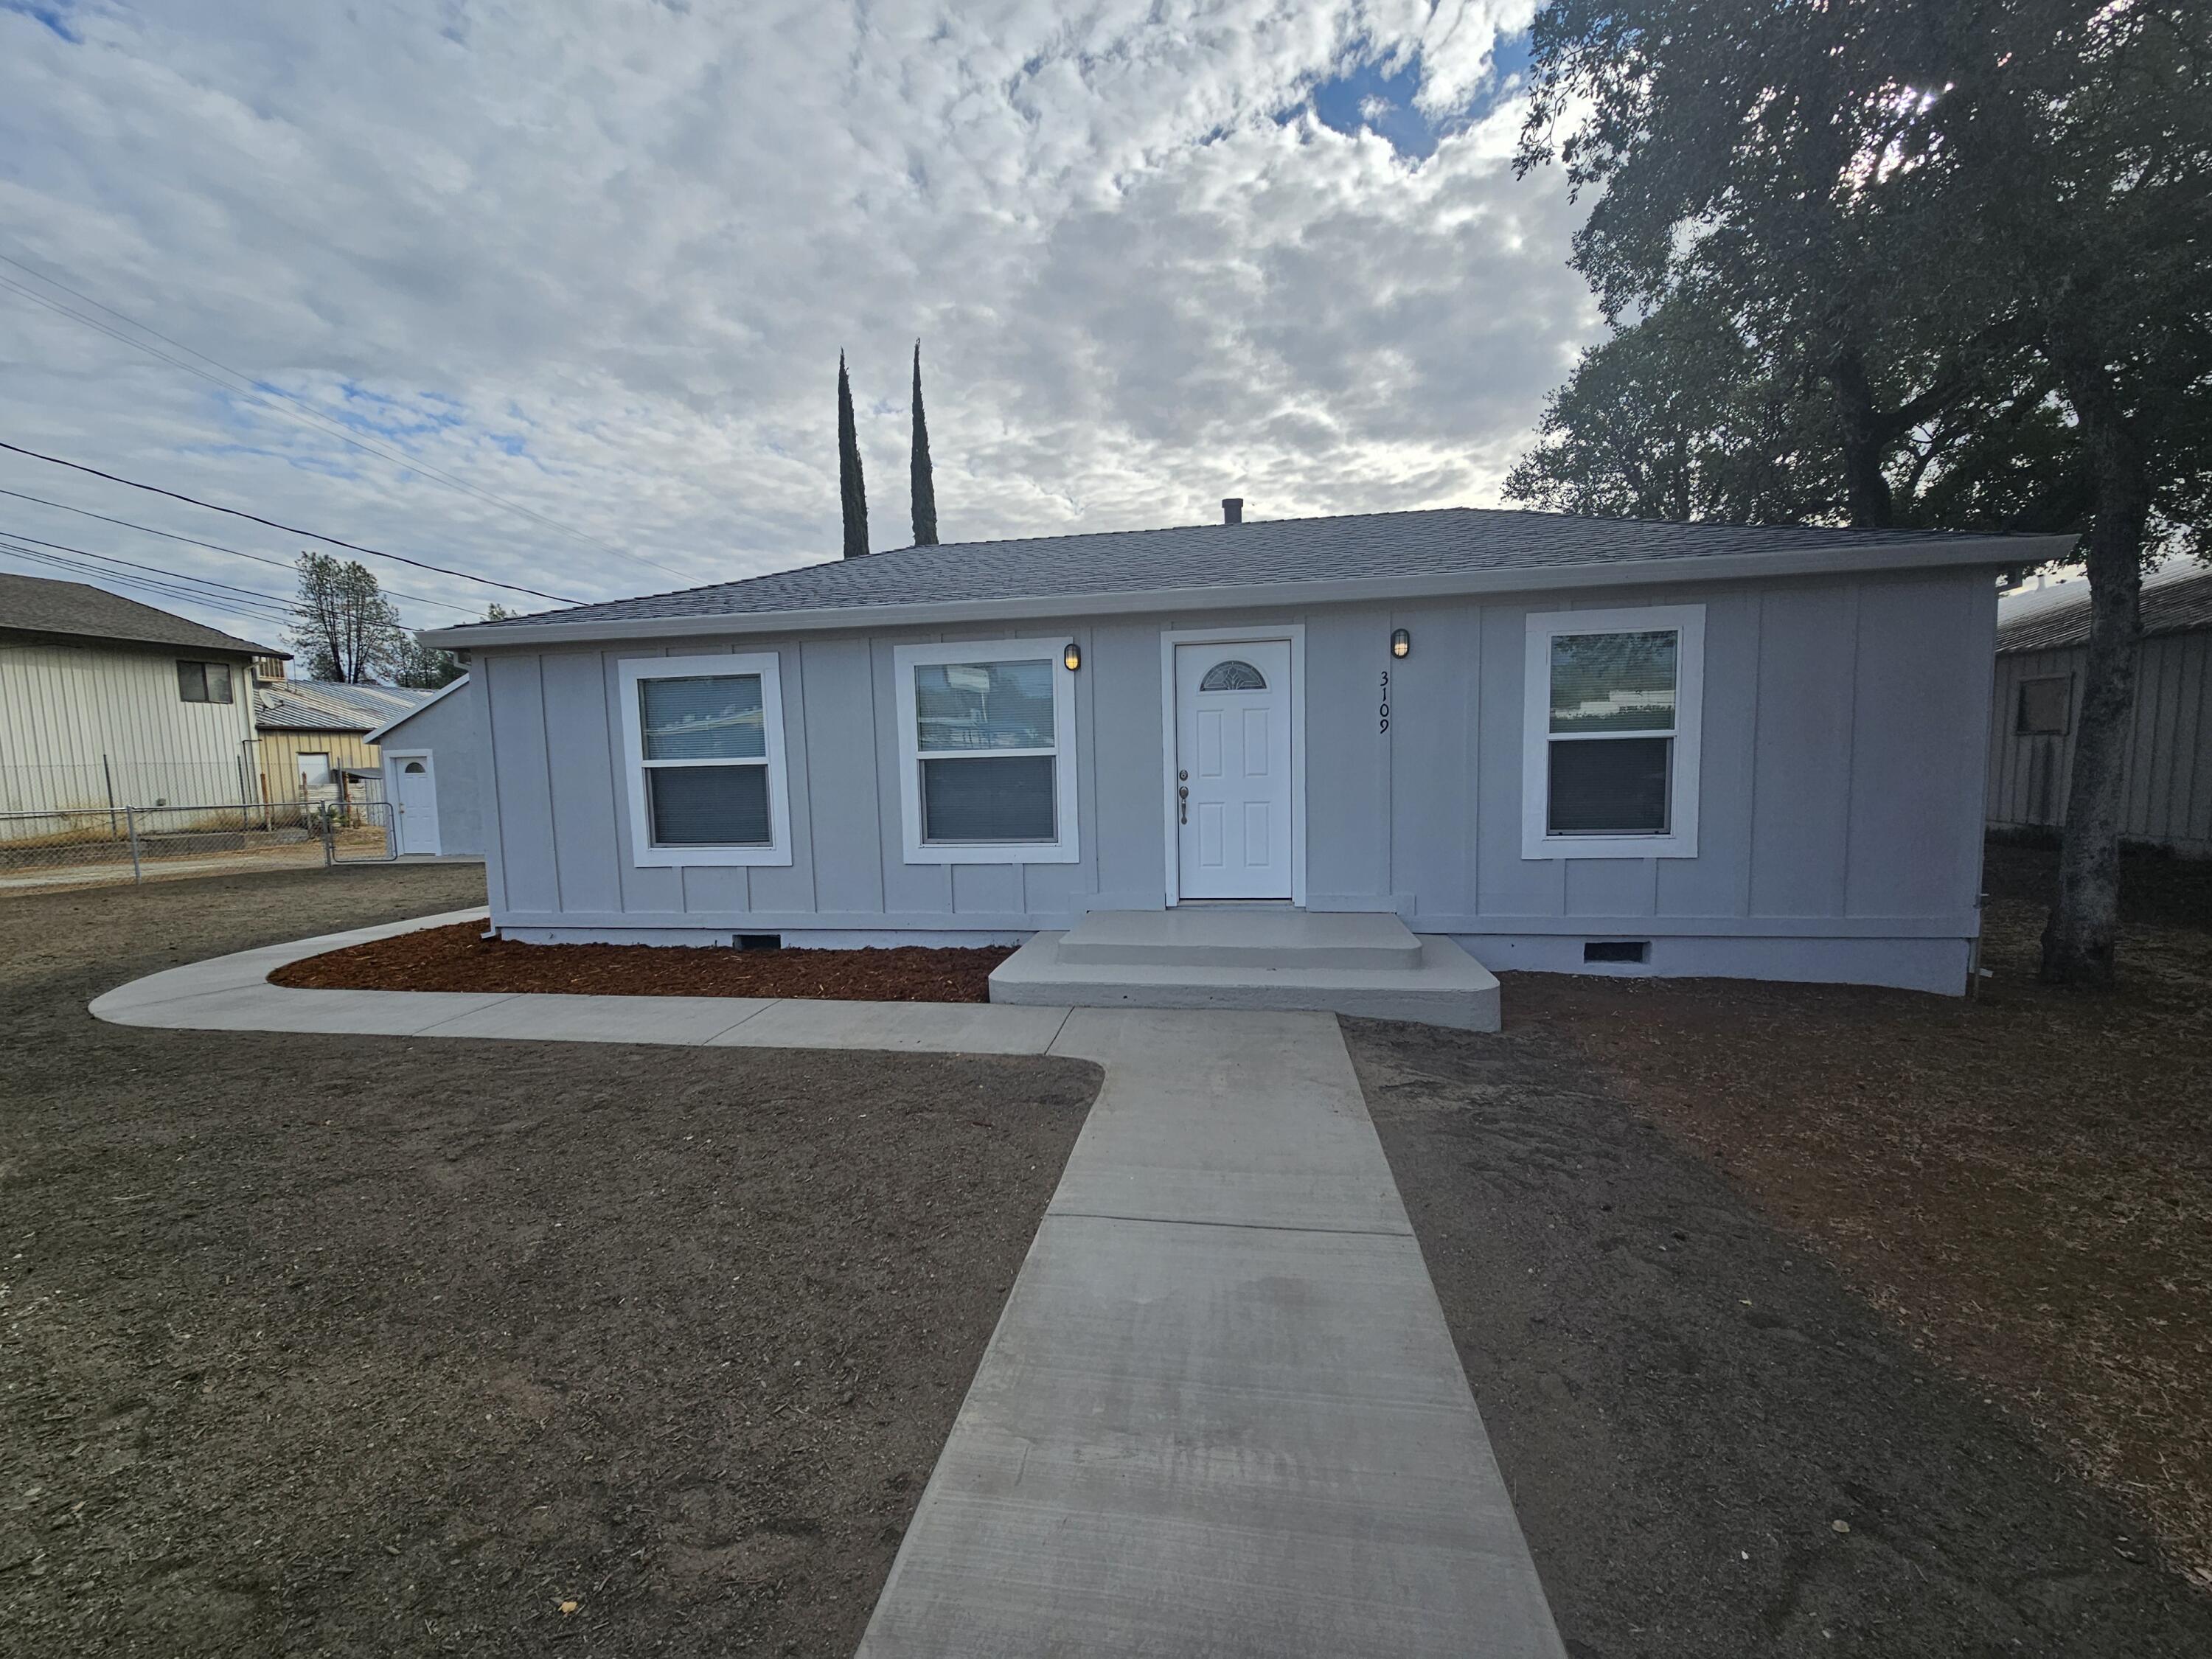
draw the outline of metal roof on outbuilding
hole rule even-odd
[[[1996,648],[1999,654],[2068,648],[2086,644],[2089,639],[2091,604],[2088,581],[2081,579],[2057,587],[2008,596],[2001,602]],[[2212,629],[2212,566],[2190,562],[2170,564],[2145,576],[2141,601],[2142,633],[2145,637]]]
[[[416,710],[431,699],[432,692],[406,688],[326,682],[287,681],[276,685],[256,688],[256,725],[264,729],[364,732]]]
[[[87,584],[0,572],[0,630],[178,647],[224,656],[288,657],[289,653],[233,635]]]
[[[1000,540],[896,550],[715,585],[441,630],[433,638],[464,647],[542,635],[544,630],[738,617],[1032,600],[1067,601],[1070,611],[1109,596],[1517,571],[1558,572],[1607,565],[1646,568],[1668,561],[1878,548],[1984,549],[2001,565],[2020,538],[1911,530],[1662,523],[1492,509],[1451,508]]]

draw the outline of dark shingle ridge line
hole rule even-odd
[[[1059,551],[1073,543],[1219,538],[1231,550],[1285,530],[1310,532],[1318,526],[1342,526],[1351,535],[1379,520],[1514,522],[1561,535],[1582,527],[1614,543],[1614,550],[1577,560],[1494,561],[1489,568],[1554,569],[1619,562],[1620,544],[1660,539],[1668,543],[1771,535],[1796,550],[1808,551],[1856,544],[1938,541],[1951,543],[2002,542],[2016,538],[1999,533],[1947,532],[1913,527],[1866,528],[1797,524],[1765,525],[1657,520],[1546,513],[1531,509],[1453,507],[1250,520],[1233,526],[1216,522],[1014,537],[884,550],[860,559],[826,559],[721,582],[588,604],[560,612],[532,613],[453,630],[464,633],[552,623],[676,617],[720,614],[700,604],[712,596],[733,598],[762,584],[826,583],[848,590],[834,598],[835,605],[858,611],[913,602],[905,595],[865,599],[852,595],[846,585],[933,565],[974,571],[975,561],[1018,558],[1023,552]],[[1023,593],[1018,597],[1085,597],[1120,591],[1108,580]],[[1129,573],[1130,586],[1203,586],[1156,572]],[[693,602],[674,609],[652,609],[673,599]]]

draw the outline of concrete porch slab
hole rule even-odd
[[[1484,1032],[1500,1029],[1498,980],[1454,942],[1440,936],[1420,936],[1418,966],[1393,968],[1245,964],[1228,967],[1182,960],[1107,964],[1066,961],[1060,956],[1062,933],[1039,933],[990,975],[993,1002],[1087,1007],[1309,1010],[1425,1023]]]
[[[1413,969],[1420,964],[1421,944],[1395,914],[1317,913],[1298,910],[1179,908],[1158,911],[1092,911],[1060,937],[1057,955],[1060,963],[1075,965],[1156,964],[1164,966]]]

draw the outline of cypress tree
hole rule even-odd
[[[845,357],[841,350],[838,376],[838,438],[844,557],[866,556],[869,552],[865,486]]]
[[[935,546],[939,542],[933,471],[924,410],[920,361],[919,340],[915,346],[912,395],[912,422],[911,490],[914,545]]]

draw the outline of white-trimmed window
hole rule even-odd
[[[902,764],[905,860],[909,863],[1074,862],[1079,857],[1074,730],[1074,675],[1062,662],[1064,639],[900,646],[894,652]]]
[[[1527,618],[1523,750],[1523,857],[1534,859],[1696,856],[1705,606],[1684,605],[1533,614]]]
[[[635,863],[640,866],[779,866],[791,863],[778,656],[771,653],[629,659],[619,670]]]

